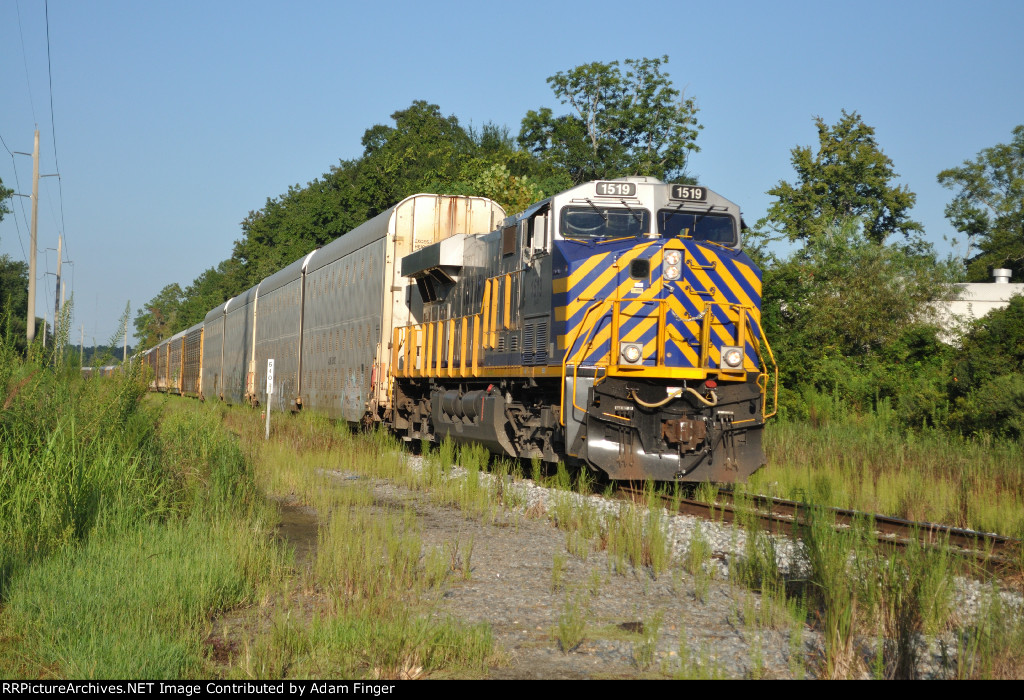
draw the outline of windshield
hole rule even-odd
[[[651,232],[650,213],[647,209],[600,206],[595,204],[590,206],[562,208],[560,232],[564,238],[581,240],[606,239],[637,237]]]
[[[659,233],[661,237],[673,238],[678,237],[690,237],[696,240],[708,241],[730,246],[737,245],[734,223],[732,218],[726,215],[719,214],[684,212],[677,210],[659,210],[658,215]]]

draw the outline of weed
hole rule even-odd
[[[663,619],[663,611],[659,611],[652,616],[644,620],[641,631],[641,640],[633,644],[633,663],[639,670],[644,671],[651,667],[655,659],[658,639]]]
[[[570,653],[580,646],[585,639],[586,633],[586,625],[587,607],[585,598],[582,593],[567,593],[562,609],[557,619],[556,632],[556,638],[563,653]]]
[[[1019,679],[1024,662],[1024,615],[1020,610],[1006,604],[998,588],[993,586],[983,598],[981,608],[972,624],[961,632],[954,671],[957,679]]]
[[[568,471],[564,462],[558,462],[556,472],[551,486],[556,489],[563,491],[570,491],[572,487],[572,478]]]
[[[465,550],[465,554],[462,563],[462,578],[467,581],[471,579],[472,575],[472,569],[471,562],[474,544],[474,537],[471,536]]]
[[[856,549],[859,528],[849,531],[836,531],[833,512],[825,509],[813,509],[809,514],[803,542],[811,571],[811,591],[817,602],[824,641],[823,675],[828,678],[846,678],[853,672],[856,660],[854,642],[858,608],[855,578],[850,575],[848,565],[850,556]]]
[[[551,580],[551,591],[554,593],[563,589],[565,584],[565,572],[567,561],[565,556],[557,553],[553,557],[553,562]]]
[[[679,667],[671,670],[671,678],[679,680],[722,680],[727,677],[725,670],[710,654],[706,647],[703,647],[699,653],[695,655],[689,646],[684,625],[680,624],[680,640],[678,653],[679,659]]]
[[[530,459],[531,465],[531,478],[536,485],[543,486],[545,480],[544,476],[543,461],[538,457],[534,457]]]
[[[711,573],[708,566],[712,552],[710,544],[700,526],[696,525],[690,539],[683,565],[686,571],[694,576],[694,594],[697,600],[704,603],[710,586]]]

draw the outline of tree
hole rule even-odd
[[[966,433],[978,433],[989,432],[1015,439],[1024,438],[1024,296],[1019,295],[1012,298],[1007,306],[990,312],[985,316],[973,322],[962,340],[960,351],[953,371],[954,379],[949,391],[956,400],[950,421],[953,426]]]
[[[417,99],[409,108],[392,113],[395,127],[378,124],[366,130],[362,140],[364,151],[361,163],[360,182],[361,198],[367,208],[367,219],[392,206],[405,197],[421,191],[432,192],[450,191],[451,185],[459,180],[463,160],[474,152],[474,142],[453,114],[444,118],[438,105]]]
[[[7,206],[6,200],[13,194],[13,190],[4,187],[3,184],[2,178],[0,178],[0,220],[2,220],[5,214],[10,213],[10,209]]]
[[[304,186],[294,185],[279,197],[267,198],[264,208],[250,212],[241,223],[243,236],[235,242],[231,258],[206,271],[188,286],[176,305],[150,303],[160,318],[151,318],[148,310],[140,313],[135,322],[142,339],[151,325],[156,335],[177,333],[202,319],[207,311],[319,247],[325,245],[408,196],[420,192],[491,196],[511,214],[548,195],[566,188],[572,183],[564,173],[516,146],[506,127],[487,123],[480,130],[464,129],[454,115],[444,116],[437,105],[415,100],[408,108],[392,113],[393,125],[377,124],[364,131],[362,157],[342,162]]]
[[[958,231],[967,235],[968,240],[975,243],[980,252],[967,261],[968,278],[973,281],[988,281],[988,268],[1010,268],[1018,278],[1024,276],[1024,124],[1014,127],[1012,142],[983,149],[974,161],[965,161],[962,166],[944,170],[937,175],[938,183],[957,192],[953,200],[945,209],[945,216]]]
[[[159,293],[139,310],[133,323],[136,330],[135,334],[141,347],[152,347],[182,329],[177,326],[179,313],[182,302],[182,291],[177,282],[164,287]]]
[[[26,334],[26,326],[28,299],[28,288],[29,269],[26,263],[14,260],[5,254],[0,256],[0,333],[6,333],[20,352],[24,352],[27,343]]]
[[[808,241],[819,237],[838,222],[853,217],[862,218],[864,233],[873,241],[882,243],[893,233],[908,234],[923,231],[922,226],[908,217],[916,197],[906,186],[894,186],[890,183],[896,176],[892,162],[879,148],[872,127],[867,126],[856,112],[848,114],[844,109],[841,119],[830,128],[820,116],[815,118],[819,141],[817,154],[808,146],[798,146],[791,151],[791,162],[797,174],[797,184],[781,181],[767,193],[778,199],[769,208],[767,216],[758,222],[758,228],[766,227],[785,236],[791,241]]]
[[[860,219],[842,219],[826,227],[826,232],[813,238],[783,261],[776,261],[764,271],[763,327],[775,350],[782,374],[780,381],[788,409],[798,414],[811,402],[806,398],[815,392],[838,398],[847,406],[865,410],[880,398],[890,399],[910,426],[936,421],[937,407],[944,402],[945,381],[941,369],[946,353],[930,316],[931,302],[947,297],[955,270],[936,259],[933,252],[918,245],[878,243],[867,238]]]
[[[672,87],[671,82],[661,69],[668,57],[627,59],[624,73],[618,62],[586,64],[549,77],[547,81],[560,101],[572,108],[573,114],[555,116],[550,108],[529,111],[522,121],[519,142],[527,151],[553,166],[567,171],[573,183],[631,175],[651,175],[669,181],[684,179],[689,153],[699,151],[694,141],[702,127],[696,120],[696,102]]]

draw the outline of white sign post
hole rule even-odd
[[[274,368],[274,359],[268,359],[267,364],[267,398],[265,410],[266,414],[266,429],[265,440],[269,440],[270,421],[270,417],[272,401]]]

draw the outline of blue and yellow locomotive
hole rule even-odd
[[[742,251],[740,208],[703,186],[665,184],[653,178],[633,177],[586,183],[538,203],[486,234],[456,234],[400,258],[401,277],[416,283],[406,296],[409,318],[420,322],[393,328],[387,370],[389,402],[381,417],[406,438],[484,443],[494,452],[552,462],[568,458],[606,473],[611,478],[727,482],[745,478],[764,463],[761,440],[764,421],[774,412],[777,371],[760,323],[761,272]]]

